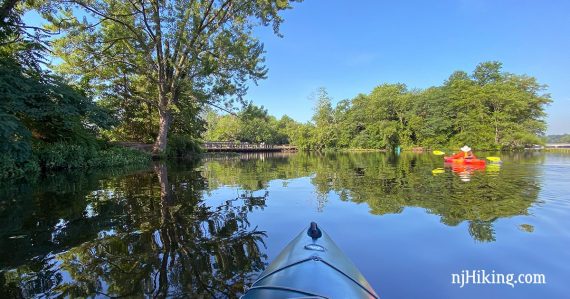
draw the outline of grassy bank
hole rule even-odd
[[[100,145],[84,145],[62,143],[43,144],[41,143],[34,145],[31,155],[25,161],[18,161],[11,156],[7,154],[0,155],[0,179],[14,179],[29,176],[36,176],[42,173],[46,173],[61,170],[67,170],[89,168],[99,168],[116,167],[130,165],[140,165],[151,161],[151,156],[147,153],[122,147],[104,144]]]

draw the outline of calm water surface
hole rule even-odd
[[[312,220],[317,221],[361,270],[382,298],[570,298],[570,154],[523,153],[503,156],[504,164],[478,169],[444,166],[441,158],[425,154],[404,154],[399,157],[378,153],[319,155],[295,154],[208,158],[196,163],[185,162],[157,164],[147,168],[104,172],[59,174],[26,184],[0,184],[0,297],[144,297],[237,298],[289,241]],[[482,270],[500,273],[543,273],[547,285],[467,285],[462,288],[451,283],[451,275],[463,270]]]

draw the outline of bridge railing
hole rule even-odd
[[[570,143],[547,143],[545,146],[545,148],[570,148]]]
[[[235,142],[213,142],[204,142],[202,147],[206,150],[215,151],[244,151],[248,150],[253,151],[271,151],[292,150],[296,150],[296,147],[291,145],[278,145],[262,143]]]

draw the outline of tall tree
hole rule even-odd
[[[315,140],[314,141],[317,146],[317,149],[330,148],[335,147],[336,141],[336,134],[334,126],[334,118],[331,98],[325,88],[322,87],[318,89],[316,96],[316,103],[314,109],[314,114],[312,119],[316,127],[315,135],[314,136]]]
[[[252,36],[252,30],[257,25],[272,25],[275,33],[279,35],[279,26],[283,20],[278,12],[291,8],[290,3],[298,0],[263,0],[259,1],[239,0],[173,0],[169,1],[147,0],[118,1],[114,0],[68,0],[58,7],[58,13],[48,16],[54,28],[64,30],[68,33],[56,42],[56,52],[64,61],[61,70],[104,90],[110,90],[109,82],[121,77],[128,81],[143,77],[157,90],[152,90],[154,102],[158,111],[158,132],[153,150],[157,154],[164,152],[170,128],[183,102],[214,103],[221,101],[231,102],[230,97],[239,99],[245,94],[247,81],[262,79],[267,74],[263,62],[263,44]]]

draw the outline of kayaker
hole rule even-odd
[[[453,155],[452,158],[455,159],[476,159],[476,156],[472,153],[472,149],[469,146],[465,145],[460,150],[462,151],[458,153]]]

